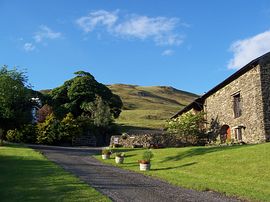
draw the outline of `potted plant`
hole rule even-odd
[[[115,155],[115,162],[118,164],[122,164],[123,163],[125,154],[122,152],[123,153],[117,152]]]
[[[150,161],[153,157],[154,156],[151,150],[147,150],[143,152],[143,155],[141,160],[139,160],[140,168],[141,171],[146,171],[150,170],[151,165],[150,162]]]
[[[102,152],[102,159],[109,159],[111,154],[113,153],[108,149],[103,149]]]

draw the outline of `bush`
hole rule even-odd
[[[31,124],[27,124],[23,126],[20,130],[21,134],[22,132],[23,138],[23,142],[26,143],[36,143],[37,139],[37,129],[36,125]]]
[[[59,122],[53,114],[49,114],[51,115],[48,115],[43,123],[38,123],[37,126],[38,133],[37,134],[37,143],[44,144],[57,144],[59,141],[60,140],[59,135]]]
[[[36,126],[31,124],[27,124],[25,125],[24,125],[19,129],[8,130],[7,132],[6,139],[10,142],[14,142],[19,143],[23,142],[24,143],[34,143],[36,142],[37,134],[36,130]]]
[[[172,134],[176,134],[180,136],[186,143],[190,142],[192,144],[197,144],[197,141],[198,143],[200,139],[205,139],[206,135],[205,134],[205,130],[204,123],[205,125],[204,113],[201,112],[196,114],[188,112],[190,113],[185,113],[182,115],[174,119],[168,121],[166,127],[167,131]]]
[[[68,113],[64,119],[60,122],[59,131],[59,136],[60,140],[58,140],[62,143],[72,143],[72,139],[81,135],[82,131],[82,130],[80,127],[79,122],[75,119],[71,113]]]
[[[7,133],[6,137],[9,142],[14,142],[18,143],[23,142],[23,135],[19,130],[15,129],[13,130],[8,130]]]

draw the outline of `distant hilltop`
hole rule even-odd
[[[170,86],[144,86],[124,84],[114,84],[112,85],[106,85],[111,89],[113,93],[119,95],[123,102],[123,110],[120,116],[116,121],[121,125],[133,128],[162,128],[166,120],[190,103],[200,96],[186,91],[179,90]]]
[[[125,84],[113,84],[107,86],[113,93],[119,95],[124,103],[122,112],[120,116],[116,121],[116,122],[124,127],[129,128],[135,129],[146,128],[158,129],[163,127],[166,120],[200,96],[193,93],[177,89],[170,86],[144,86]],[[45,94],[49,93],[52,89],[39,90]]]

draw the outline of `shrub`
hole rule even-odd
[[[43,123],[38,123],[37,126],[38,131],[37,136],[37,143],[46,144],[55,144],[60,140],[59,135],[59,130],[58,132],[59,126],[59,122],[52,113],[49,115],[48,115]]]
[[[191,143],[196,143],[198,139],[206,137],[205,132],[204,123],[205,125],[204,113],[200,112],[195,114],[190,112],[182,115],[174,119],[167,121],[166,128],[168,132],[172,134],[176,134],[180,136],[186,140],[186,142],[191,141]]]
[[[19,129],[8,130],[7,133],[6,137],[9,142],[13,142],[20,143],[22,142],[27,143],[35,143],[36,141],[37,134],[36,133],[36,126],[31,124],[27,124],[25,125],[24,125]]]
[[[63,143],[72,143],[72,139],[76,137],[77,136],[81,135],[82,131],[78,122],[73,116],[71,113],[68,113],[64,119],[60,122],[59,131],[59,141]]]
[[[6,137],[8,141],[13,142],[14,142],[18,143],[23,142],[23,135],[19,130],[15,129],[13,130],[8,130],[7,133]]]
[[[27,125],[22,125],[24,126],[20,129],[20,133],[21,132],[23,136],[23,140],[21,140],[25,143],[36,143],[37,139],[37,129],[36,125],[30,124],[25,124]]]

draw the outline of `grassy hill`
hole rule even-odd
[[[172,87],[162,86],[151,86],[147,87],[134,85],[118,84],[108,85],[112,92],[120,96],[124,104],[123,110],[120,116],[116,121],[118,123],[124,126],[130,127],[149,128],[162,128],[166,120],[188,104],[198,97],[197,95],[187,92],[176,89]]]

